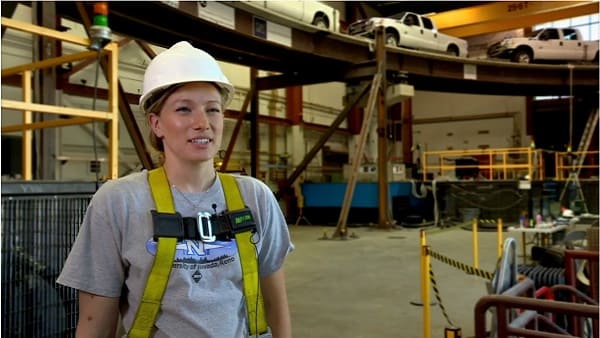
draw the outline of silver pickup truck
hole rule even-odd
[[[465,57],[468,55],[468,45],[467,41],[462,39],[438,32],[437,28],[431,19],[412,12],[402,12],[389,18],[377,17],[356,21],[349,25],[348,29],[349,35],[363,36],[373,39],[375,27],[383,26],[385,30],[386,43],[390,45],[413,49],[430,51],[444,53],[456,56]]]
[[[545,28],[536,30],[524,37],[508,37],[490,46],[487,51],[488,57],[493,58],[497,58],[508,59],[514,62],[523,63],[529,63],[537,61],[555,62],[558,61],[571,61],[598,62],[598,41],[583,41],[580,31],[575,28]]]

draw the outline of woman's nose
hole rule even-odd
[[[197,110],[193,115],[193,128],[196,129],[208,129],[209,127],[209,121],[206,113],[202,110]]]

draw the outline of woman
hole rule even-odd
[[[214,168],[213,158],[221,146],[225,108],[232,98],[234,89],[212,56],[186,42],[179,42],[153,59],[146,70],[140,106],[149,119],[151,144],[163,154],[163,166],[176,211],[183,217],[196,217],[202,214],[219,214],[227,209],[222,183]],[[79,318],[77,329],[77,337],[103,337],[114,336],[120,313],[124,331],[130,332],[157,250],[151,210],[156,209],[148,181],[147,170],[104,183],[93,197],[74,245],[57,282],[79,290]],[[200,240],[196,238],[184,238],[177,241],[175,256],[166,287],[151,333],[153,337],[247,337],[250,333],[242,279],[242,270],[235,239]],[[267,322],[274,337],[291,337],[291,326],[282,265],[286,256],[293,248],[285,219],[272,192],[265,184],[249,176],[235,176],[244,203],[251,211],[257,229],[253,236],[258,258],[259,285],[264,301]]]

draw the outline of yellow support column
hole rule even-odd
[[[477,233],[478,229],[478,218],[473,218],[472,228],[473,248],[473,263],[474,267],[478,269],[479,268],[478,263],[478,237]]]
[[[33,171],[32,164],[32,130],[28,128],[22,128],[22,178],[27,181],[32,180],[32,175]],[[22,73],[23,102],[30,103],[32,102],[32,70],[27,70]],[[25,126],[32,123],[32,111],[28,109],[23,111],[23,126]]]
[[[431,338],[430,308],[430,286],[429,271],[430,257],[427,252],[427,246],[425,233],[424,229],[420,231],[421,253],[421,298],[423,305],[423,338]]]
[[[531,181],[533,180],[533,151],[531,147],[527,149],[528,163],[528,180]]]
[[[118,159],[119,143],[118,141],[119,137],[118,126],[119,128],[118,85],[118,69],[119,53],[118,44],[115,42],[110,42],[105,48],[110,51],[108,63],[109,67],[108,78],[108,107],[111,117],[109,121],[109,169],[108,171],[110,179],[116,179],[119,175],[118,171],[119,167]]]
[[[507,172],[507,154],[508,153],[504,152],[502,154],[502,159],[503,175],[502,179],[508,179]]]
[[[499,259],[502,255],[503,247],[502,249],[503,237],[503,225],[502,218],[498,218],[497,225],[497,255]]]

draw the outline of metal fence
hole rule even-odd
[[[95,183],[52,182],[2,182],[1,208],[1,222],[1,305],[2,309],[1,332],[2,337],[74,337],[78,310],[76,290],[58,285],[55,281],[60,271],[74,241],[91,197],[96,189]]]

